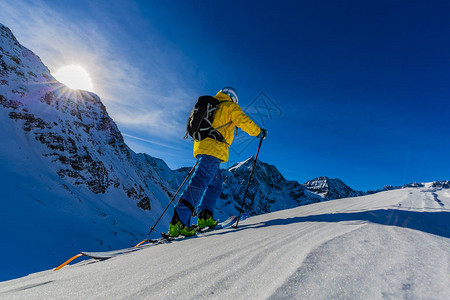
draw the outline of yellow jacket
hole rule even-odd
[[[234,103],[228,95],[218,92],[214,98],[220,101],[227,101],[220,104],[218,110],[217,110],[212,124],[213,128],[217,128],[231,121],[231,123],[223,127],[218,129],[225,139],[226,143],[217,141],[211,138],[207,138],[201,141],[194,141],[194,157],[200,154],[207,154],[218,158],[223,162],[227,162],[229,155],[229,148],[234,139],[235,125],[252,136],[256,136],[260,134],[261,130],[242,110],[238,104]]]

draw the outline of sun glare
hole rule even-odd
[[[68,87],[72,89],[79,89],[89,91],[93,91],[93,85],[89,75],[87,71],[82,67],[78,65],[69,65],[63,67],[56,71],[53,75],[58,81],[64,84]]]

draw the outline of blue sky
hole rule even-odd
[[[277,166],[286,178],[303,182],[318,176],[338,177],[355,189],[364,190],[380,188],[385,185],[399,185],[411,182],[450,179],[450,127],[449,123],[450,75],[450,24],[448,20],[449,2],[445,1],[124,1],[23,1],[1,0],[0,22],[11,28],[21,43],[35,52],[52,71],[70,63],[77,63],[84,66],[93,79],[94,87],[133,150],[162,158],[173,168],[193,165],[192,142],[183,140],[186,118],[198,95],[216,93],[222,86],[234,86],[240,94],[240,104],[262,127],[269,129],[269,137],[264,141],[260,154],[260,160]],[[256,153],[257,142],[241,132],[233,147],[228,165],[243,160]]]

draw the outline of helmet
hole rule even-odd
[[[238,102],[238,97],[237,93],[235,89],[231,87],[224,87],[218,92],[221,92],[227,95],[231,98],[233,102],[237,104]]]

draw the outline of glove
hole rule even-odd
[[[267,131],[266,129],[262,129],[261,127],[261,130],[260,134],[256,137],[259,138],[265,139],[267,136]]]

